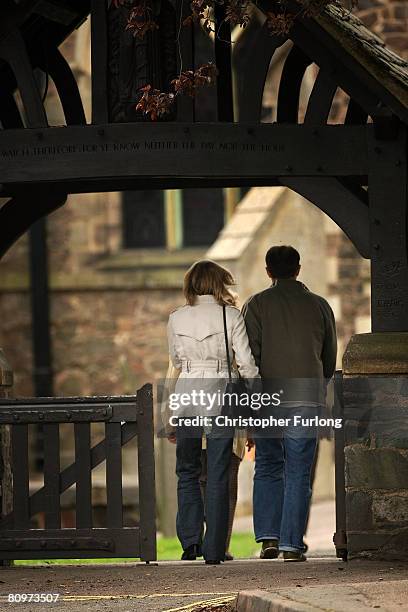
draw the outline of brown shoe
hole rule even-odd
[[[293,562],[303,562],[307,560],[307,559],[303,552],[299,550],[300,551],[283,551],[283,557],[284,561]]]
[[[266,540],[262,541],[262,548],[260,554],[260,559],[274,559],[278,557],[279,553],[279,541],[276,539]]]

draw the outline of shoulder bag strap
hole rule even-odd
[[[224,334],[226,353],[228,368],[229,382],[232,383],[231,364],[229,351],[228,336],[227,330],[226,313],[226,307],[224,303],[222,307],[223,309],[223,316]]]

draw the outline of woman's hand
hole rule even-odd
[[[168,434],[167,438],[170,443],[175,444],[176,444],[176,435],[173,431],[172,433]]]

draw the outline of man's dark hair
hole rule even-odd
[[[292,278],[297,272],[299,267],[300,257],[298,251],[291,246],[282,245],[284,246],[273,246],[267,251],[265,259],[267,269],[272,276],[273,277],[279,279]]]

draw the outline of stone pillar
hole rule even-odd
[[[349,558],[362,557],[399,560],[408,559],[408,332],[385,332],[357,335],[352,337],[343,357],[343,375],[345,446],[346,506],[346,527]]]
[[[4,425],[0,427],[0,517],[11,511],[12,507],[12,485],[11,462],[11,448],[10,427]],[[0,398],[6,398],[10,396],[13,383],[13,373],[9,364],[2,350],[0,348]]]

